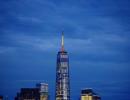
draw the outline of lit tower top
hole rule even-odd
[[[62,31],[62,35],[61,44],[61,50],[63,53],[64,49],[64,33]]]

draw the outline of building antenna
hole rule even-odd
[[[62,36],[61,45],[61,51],[64,51],[64,32],[62,32]]]

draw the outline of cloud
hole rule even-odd
[[[71,75],[76,78],[71,80],[77,81],[81,80],[81,83],[85,78],[88,80],[81,84],[80,85],[80,81],[76,89],[73,85],[74,91],[79,88],[84,86],[88,86],[87,81],[90,86],[98,88],[103,96],[108,95],[105,100],[109,99],[110,100],[114,99],[109,96],[117,93],[116,97],[123,96],[119,92],[123,92],[126,88],[128,82],[120,83],[127,79],[129,74],[129,42],[130,33],[129,26],[129,10],[130,12],[129,4],[129,0],[118,0],[120,1],[112,0],[107,1],[105,0],[70,0],[63,1],[55,0],[56,1],[48,0],[14,0],[12,1],[8,0],[0,1],[0,10],[1,8],[0,17],[0,53],[4,59],[1,58],[1,71],[2,71],[1,75],[5,75],[3,79],[8,81],[4,82],[6,85],[10,84],[10,80],[14,81],[16,79],[22,78],[23,80],[17,80],[21,82],[25,82],[35,83],[41,80],[28,80],[24,79],[27,74],[28,77],[39,78],[44,78],[50,80],[46,75],[46,70],[48,70],[48,73],[54,73],[54,67],[51,67],[55,64],[54,61],[56,56],[52,55],[57,52],[60,48],[60,33],[62,30],[65,31],[65,50],[67,50],[70,56],[70,66],[73,70]],[[39,70],[38,76],[33,73]],[[44,66],[50,68],[45,70],[43,66]],[[95,82],[90,82],[90,80],[98,80]],[[7,92],[14,91],[8,88],[9,91],[5,90]],[[20,85],[15,83],[14,87]],[[2,89],[3,92],[6,86],[5,85]],[[41,73],[45,74],[42,76],[39,74]],[[19,88],[23,86],[22,83]],[[29,70],[32,69],[32,72]],[[6,69],[6,71],[2,70]],[[84,75],[86,72],[86,76]],[[129,93],[129,91],[126,92]]]
[[[0,46],[0,54],[9,53],[13,52],[15,49],[12,47]]]
[[[39,37],[24,35],[9,35],[7,36],[9,39],[10,42],[11,40],[10,45],[13,44],[14,44],[14,46],[20,49],[20,48],[24,47],[25,49],[29,49],[33,51],[34,50],[48,51],[49,49],[49,51],[53,49],[54,50],[55,50],[57,46],[56,47],[57,43],[56,45],[57,41],[57,39],[44,39],[43,37],[43,39]]]
[[[24,23],[28,22],[33,23],[42,23],[42,20],[38,18],[34,17],[28,17],[22,16],[18,16],[17,19],[21,21],[19,22],[24,22]]]
[[[78,38],[69,38],[65,37],[65,48],[68,49],[74,53],[75,52],[80,53],[84,51],[84,50],[89,54],[98,54],[98,52],[107,53],[109,54],[110,53],[112,54],[118,52],[119,50],[119,53],[122,52],[123,48],[125,49],[126,48],[128,44],[127,44],[129,40],[127,39],[129,38],[119,36],[114,34],[109,34],[99,35],[97,34],[96,36],[90,37],[86,39]],[[23,34],[24,35],[18,35],[14,34],[16,35],[10,35],[4,36],[10,40],[8,40],[5,42],[10,41],[10,45],[13,44],[18,48],[22,47],[26,47],[31,49],[34,50],[49,51],[53,50],[54,51],[59,49],[60,47],[60,38],[55,37],[45,38],[32,36]],[[121,46],[121,48],[114,48],[119,45]]]

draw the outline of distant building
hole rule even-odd
[[[80,100],[101,100],[100,96],[99,96],[95,93],[94,93],[92,89],[83,89],[81,92],[81,96]]]
[[[37,84],[38,89],[39,87],[40,96],[40,100],[49,100],[48,85],[49,84],[44,83],[41,83]]]
[[[0,100],[3,100],[3,96],[0,96]]]
[[[15,100],[40,100],[40,95],[39,88],[22,88],[19,94],[18,92],[17,95],[15,98]]]
[[[48,93],[49,95],[48,90],[48,84],[44,83],[40,83],[36,85],[36,88],[21,88],[21,90],[18,94],[17,92],[17,97],[16,95],[15,100],[49,100],[49,96]]]

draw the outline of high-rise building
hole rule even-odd
[[[61,46],[61,50],[60,50],[57,55],[57,59],[56,74],[56,89],[55,100],[70,100],[70,88],[69,73],[69,58],[67,53],[64,48],[64,36],[62,32]]]
[[[40,100],[40,95],[39,88],[21,88],[21,89],[20,93],[17,93],[17,97],[16,95],[15,100]]]
[[[41,83],[37,84],[38,89],[39,87],[40,96],[40,100],[49,100],[48,85],[49,84],[44,83]]]
[[[101,100],[100,96],[99,96],[95,93],[94,93],[92,89],[83,89],[81,92],[81,96],[80,100]]]

